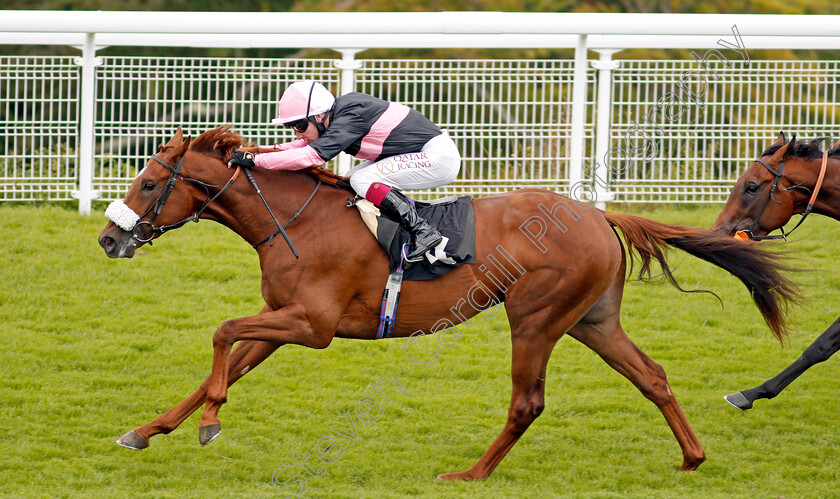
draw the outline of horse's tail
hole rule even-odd
[[[782,264],[780,256],[749,243],[715,232],[662,223],[637,216],[604,212],[605,219],[613,226],[621,230],[633,260],[635,251],[641,265],[639,278],[643,280],[650,279],[650,266],[652,258],[662,266],[665,277],[679,289],[663,252],[663,246],[668,245],[678,248],[728,271],[741,280],[750,292],[755,303],[774,335],[782,342],[788,335],[786,320],[788,303],[797,303],[801,298],[798,288],[792,281],[782,275],[782,271],[794,270]]]

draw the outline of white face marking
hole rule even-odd
[[[249,371],[250,367],[251,366],[246,366],[242,369],[241,374],[243,376]]]
[[[135,181],[138,178],[146,171],[147,167],[148,166],[144,166],[144,168],[140,170],[136,176],[135,177]]]

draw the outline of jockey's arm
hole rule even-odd
[[[289,142],[265,145],[257,145],[239,148],[238,150],[249,152],[256,154],[261,154],[282,151],[304,147],[309,143],[303,139],[297,139]]]
[[[278,170],[297,170],[324,165],[326,162],[310,145],[303,145],[305,146],[273,152],[268,152],[256,155],[254,159],[255,166],[267,169]]]
[[[267,152],[256,156],[254,160],[256,166],[268,169],[296,170],[324,165],[328,161],[337,155],[365,133],[365,124],[361,117],[356,115],[335,117],[324,134],[310,144],[302,139],[286,143],[293,147],[275,152]]]

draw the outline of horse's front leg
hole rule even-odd
[[[150,438],[160,433],[167,434],[175,429],[205,402],[209,380],[209,376],[197,390],[181,402],[155,419],[151,422],[130,431],[120,438],[117,443],[125,447],[138,450],[148,447]],[[232,353],[231,365],[227,382],[229,386],[252,370],[275,351],[279,345],[258,341],[244,341],[239,343]]]
[[[213,336],[213,361],[204,410],[201,416],[199,427],[199,440],[202,446],[213,440],[220,432],[220,421],[217,413],[227,397],[230,356],[232,346],[235,342],[243,340],[256,340],[268,342],[275,345],[296,344],[313,348],[324,348],[329,345],[335,333],[336,320],[331,321],[319,316],[318,326],[314,326],[303,306],[296,303],[275,311],[251,317],[226,321]]]
[[[735,407],[744,410],[752,409],[755,399],[771,399],[777,396],[791,383],[815,364],[826,361],[840,349],[840,318],[839,318],[804,351],[800,357],[776,376],[766,381],[757,387],[726,395],[725,400]]]

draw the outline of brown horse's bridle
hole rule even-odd
[[[785,161],[781,162],[778,169],[776,171],[760,159],[755,160],[768,170],[775,177],[768,196],[762,208],[749,229],[737,231],[733,237],[740,239],[746,238],[757,241],[764,240],[782,239],[787,240],[787,236],[793,233],[803,222],[812,210],[823,182],[826,171],[828,155],[830,150],[840,144],[840,139],[834,145],[823,152],[820,171],[818,177],[815,187],[813,191],[802,185],[802,182],[784,189],[784,191],[789,191],[795,189],[802,189],[812,194],[806,209],[802,214],[799,221],[789,232],[785,233],[784,228],[780,227],[781,235],[773,235],[757,236],[752,232],[758,224],[771,199],[778,204],[782,204],[773,197],[773,196],[783,176]]]
[[[232,185],[240,173],[241,167],[238,167],[234,174],[221,190],[211,197],[210,189],[220,187],[181,175],[184,160],[183,156],[174,167],[152,154],[151,158],[169,170],[170,174],[162,192],[147,210],[141,215],[139,220],[132,229],[132,237],[139,242],[151,244],[156,234],[162,234],[167,231],[179,228],[191,221],[198,222],[201,216],[208,206]],[[154,227],[154,221],[161,212],[173,190],[178,179],[201,186],[205,191],[206,197],[204,203],[195,213],[184,219],[173,224]],[[150,220],[142,220],[142,219],[151,213]]]
[[[220,187],[181,175],[184,160],[183,156],[173,167],[156,156],[152,154],[151,159],[155,160],[170,171],[170,175],[161,193],[152,205],[140,216],[138,221],[132,229],[132,237],[139,242],[151,244],[155,234],[162,234],[167,231],[179,228],[190,222],[198,222],[201,216],[208,206],[220,196],[235,182],[243,168],[239,165],[229,181],[211,198],[210,189]],[[178,179],[196,184],[204,188],[206,196],[204,203],[195,213],[180,221],[172,224],[155,227],[153,223],[162,210],[173,190]],[[283,236],[295,257],[299,259],[299,254],[284,229],[298,218],[311,201],[322,183],[319,179],[309,197],[297,212],[284,224],[280,224],[267,202],[249,169],[245,168],[246,176],[257,192],[270,214],[277,227],[276,231],[266,238],[251,246],[255,249],[266,242],[270,245],[272,240],[279,234]],[[151,218],[147,221],[142,219],[151,213]],[[148,226],[149,232],[146,232],[145,226]]]

